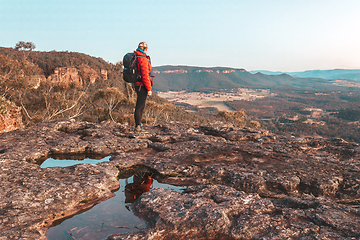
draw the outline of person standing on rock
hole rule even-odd
[[[145,104],[147,97],[152,95],[152,90],[153,82],[150,76],[151,70],[152,69],[151,64],[150,58],[147,54],[148,47],[146,42],[140,42],[137,49],[134,51],[137,55],[137,67],[138,79],[135,83],[135,90],[137,94],[137,99],[134,116],[135,120],[135,132],[144,132],[141,122],[143,112],[145,108]]]

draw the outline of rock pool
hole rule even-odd
[[[46,235],[49,240],[86,239],[105,239],[110,235],[118,233],[136,232],[146,227],[146,222],[135,215],[132,210],[132,203],[144,192],[150,191],[156,188],[163,188],[181,192],[185,188],[167,184],[163,184],[152,178],[152,173],[140,171],[136,174],[127,178],[119,179],[120,183],[120,188],[114,192],[115,196],[94,206],[90,209],[81,212],[69,218],[54,222],[53,226],[49,228]],[[95,164],[99,162],[109,161],[110,156],[100,159],[95,159],[87,158],[83,160],[63,160],[50,158],[44,161],[41,165],[42,168],[53,167],[62,167],[85,163]]]

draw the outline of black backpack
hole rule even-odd
[[[137,66],[137,54],[133,52],[129,53],[127,53],[123,58],[123,64],[124,68],[123,73],[123,77],[124,81],[130,83],[134,83],[140,79],[138,79]]]

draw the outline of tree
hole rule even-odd
[[[36,48],[35,44],[31,42],[28,42],[20,41],[16,44],[15,48],[16,50],[20,50],[22,51],[24,56],[24,59],[25,61],[28,55],[32,50]],[[25,50],[28,50],[28,53],[26,54]]]

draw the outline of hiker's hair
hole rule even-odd
[[[140,42],[138,46],[138,48],[141,48],[139,49],[144,50],[148,48],[147,45],[147,43],[145,42]]]

